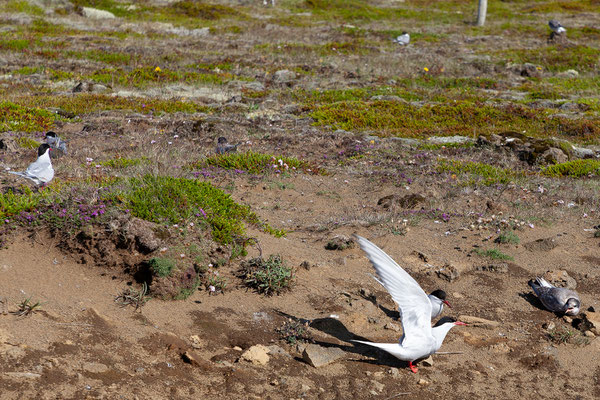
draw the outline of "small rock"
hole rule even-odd
[[[304,392],[310,391],[311,389],[311,387],[305,384],[302,384],[301,386],[301,390]]]
[[[420,380],[419,378],[418,385],[424,386],[429,384],[430,383],[426,380],[421,378]]]
[[[348,237],[344,235],[337,235],[328,241],[329,242],[325,245],[325,249],[330,250],[343,250],[354,247],[355,243],[353,239]]]
[[[543,328],[550,331],[551,330],[555,329],[556,326],[554,322],[551,321],[551,322],[546,323],[542,325],[542,329]]]
[[[544,152],[538,157],[537,162],[541,164],[556,164],[563,163],[568,161],[568,157],[562,150],[557,148],[551,147]]]
[[[311,264],[307,261],[303,261],[300,265],[300,267],[305,269],[306,270],[310,270],[311,266]]]
[[[273,81],[276,83],[280,83],[285,84],[289,83],[295,79],[296,79],[296,73],[292,71],[288,70],[279,70],[274,73],[273,77]]]
[[[462,315],[458,317],[458,320],[475,327],[481,327],[492,328],[497,327],[501,324],[499,322],[485,319],[473,316],[463,315]]]
[[[555,286],[560,287],[564,287],[573,290],[575,290],[577,286],[577,283],[574,278],[570,277],[565,270],[551,270],[553,271],[548,271],[543,275],[544,279]]]
[[[428,367],[432,367],[433,365],[433,359],[431,355],[429,357],[421,361],[421,365]]]
[[[3,374],[9,377],[21,379],[23,378],[28,379],[36,379],[41,377],[41,374],[28,372],[6,372]]]
[[[341,349],[337,347],[324,347],[314,344],[308,344],[305,348],[302,355],[304,361],[316,368],[324,366],[338,360],[339,359],[344,356],[345,352]]]
[[[281,347],[276,345],[269,345],[271,346],[267,346],[267,348],[269,352],[268,354],[271,355],[278,355],[286,357],[291,357],[289,353]]]
[[[445,265],[445,266],[438,270],[436,272],[438,276],[439,277],[451,282],[458,279],[460,277],[460,273],[459,272],[454,266],[450,265]]]
[[[492,263],[487,265],[477,266],[475,269],[478,271],[485,271],[499,273],[507,273],[508,271],[508,264],[506,263]]]
[[[268,363],[270,359],[269,354],[269,349],[262,345],[258,344],[251,347],[245,352],[241,355],[240,359],[250,362],[257,365],[264,365]]]
[[[109,369],[109,367],[105,365],[100,363],[91,362],[87,362],[83,364],[82,369],[87,372],[92,373],[97,373],[95,374],[107,372]]]
[[[572,324],[573,320],[571,317],[565,315],[566,316],[563,316],[564,323],[565,322],[569,324]]]
[[[400,327],[398,325],[391,323],[387,323],[384,327],[384,329],[392,330],[398,332],[400,331]]]
[[[232,349],[236,351],[240,351],[244,350],[242,348],[238,346],[234,346]]]
[[[591,331],[585,331],[584,334],[587,337],[594,338],[596,335]]]
[[[199,355],[192,351],[189,351],[189,350],[182,353],[181,356],[184,362],[191,364],[193,366],[197,367],[201,366],[205,366],[207,363],[205,360],[201,359]]]
[[[596,157],[594,156],[597,154],[593,150],[581,147],[573,146],[572,147],[573,155],[578,158],[583,158],[583,159]]]
[[[570,70],[564,71],[558,74],[557,75],[557,76],[571,78],[576,78],[579,76],[579,72],[577,70],[571,69]]]
[[[371,383],[373,387],[373,389],[379,392],[383,391],[385,389],[385,385],[382,383],[375,380],[372,380]]]
[[[558,246],[554,238],[543,238],[524,244],[525,248],[530,251],[537,251],[546,252],[552,250]]]
[[[91,8],[87,7],[83,7],[81,12],[84,17],[92,19],[114,19],[116,16],[112,13],[108,11]]]
[[[393,377],[399,377],[400,375],[400,370],[397,368],[393,367],[387,372]]]
[[[590,312],[590,311],[580,314],[582,321],[579,325],[579,329],[585,331],[591,331],[595,335],[600,335],[600,313]]]

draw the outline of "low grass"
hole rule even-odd
[[[280,236],[284,235],[283,231],[276,230],[259,220],[256,214],[251,211],[250,207],[238,204],[227,193],[207,182],[201,182],[189,179],[147,175],[141,178],[131,178],[126,189],[122,193],[123,208],[129,209],[132,215],[155,223],[172,225],[193,222],[204,226],[211,231],[213,239],[217,242],[223,244],[241,244],[245,246],[249,240],[246,235],[244,222],[251,224],[267,232]]]
[[[478,162],[439,159],[437,168],[438,172],[444,172],[454,174],[456,177],[467,173],[470,177],[468,181],[470,184],[481,183],[487,186],[498,184],[506,184],[520,178],[524,177],[524,174],[513,169],[506,169],[495,167],[491,165]]]
[[[552,165],[542,169],[542,174],[547,176],[556,177],[570,177],[577,178],[592,175],[600,176],[600,160],[590,159],[581,159],[577,160],[574,160],[563,163]]]
[[[529,49],[517,49],[503,50],[497,54],[506,60],[518,63],[524,63],[528,62],[533,64],[540,65],[546,70],[553,72],[558,72],[570,69],[574,69],[578,71],[593,71],[597,69],[599,64],[600,49],[583,45],[571,46],[573,47],[553,46],[548,46]]]
[[[141,67],[128,71],[120,68],[114,69],[102,69],[84,77],[96,82],[113,85],[117,84],[122,86],[140,88],[144,88],[153,85],[178,82],[180,83],[199,84],[208,84],[219,85],[228,82],[235,77],[229,73],[204,73],[192,71],[178,71],[165,68],[158,68],[155,66],[148,66],[146,67]]]
[[[138,165],[144,162],[148,162],[150,160],[146,157],[132,158],[125,158],[120,157],[113,159],[96,163],[101,166],[115,169],[123,169],[134,166]]]
[[[10,218],[23,212],[28,212],[34,210],[41,202],[45,197],[47,193],[35,193],[27,187],[23,187],[22,193],[15,193],[10,190],[0,194],[0,225],[2,225],[9,221]]]
[[[0,6],[0,10],[2,11],[14,13],[24,13],[39,16],[44,15],[44,11],[41,7],[37,6],[26,0],[8,0],[7,2]]]
[[[87,50],[85,51],[66,51],[64,54],[66,57],[78,59],[86,59],[94,61],[101,62],[112,65],[127,65],[134,61],[131,54],[122,52],[118,52],[114,51],[112,52],[100,50]]]
[[[293,282],[294,277],[292,268],[285,265],[280,255],[272,255],[266,260],[260,257],[249,260],[243,263],[240,273],[246,285],[247,286],[254,289],[259,293],[267,295],[280,294],[281,292],[290,288]]]
[[[192,168],[203,168],[212,167],[254,174],[262,174],[268,172],[282,173],[287,172],[301,172],[309,174],[324,174],[325,171],[305,161],[292,157],[276,156],[274,155],[249,151],[244,153],[234,153],[212,156],[195,163],[190,166]]]
[[[32,40],[28,39],[0,39],[0,51],[22,51],[31,47]]]
[[[151,271],[156,275],[160,277],[165,277],[169,276],[176,266],[177,265],[175,261],[169,258],[163,257],[155,257],[147,261]]]
[[[495,260],[513,260],[515,259],[511,256],[503,253],[499,250],[497,249],[489,249],[485,250],[479,249],[474,249],[473,252],[479,256],[489,258]]]
[[[22,106],[29,107],[36,105],[40,107],[49,108],[58,108],[66,112],[76,115],[86,114],[92,112],[111,110],[121,110],[134,111],[142,113],[166,113],[183,112],[188,113],[209,112],[212,110],[205,106],[194,102],[175,100],[166,100],[154,98],[131,98],[88,93],[81,93],[73,96],[47,95],[34,96],[30,95],[18,97],[14,101]],[[0,131],[2,128],[2,103],[0,103]],[[47,130],[47,127],[42,129],[31,129],[34,130]],[[48,113],[55,118],[57,115]]]
[[[504,231],[499,234],[499,235],[495,240],[496,243],[507,244],[519,244],[520,242],[518,235],[511,231]]]
[[[56,120],[60,119],[57,115],[41,108],[24,106],[7,101],[0,101],[0,132],[11,131],[22,131],[26,132],[43,131],[49,130],[53,125]]]

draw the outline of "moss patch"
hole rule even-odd
[[[600,160],[588,159],[581,160],[575,160],[546,167],[542,171],[543,175],[555,177],[572,177],[577,178],[590,175],[600,175]]]

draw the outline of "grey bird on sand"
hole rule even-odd
[[[353,341],[382,349],[400,360],[407,361],[412,372],[416,373],[418,369],[413,365],[414,361],[423,359],[436,352],[441,346],[446,335],[455,325],[467,325],[448,317],[442,318],[433,328],[431,324],[432,303],[418,283],[390,257],[378,247],[367,239],[356,235],[357,240],[361,248],[366,254],[375,269],[378,279],[388,291],[399,308],[403,332],[402,336],[397,343],[377,343],[355,340]]]
[[[404,32],[393,41],[401,45],[408,45],[410,41],[410,34],[406,32]]]
[[[216,153],[219,154],[223,154],[227,153],[236,152],[238,147],[241,143],[236,144],[232,145],[228,143],[227,138],[223,137],[219,137],[218,140],[216,149]]]
[[[38,149],[38,157],[36,161],[30,164],[24,172],[7,171],[10,173],[32,180],[37,185],[43,185],[51,181],[54,177],[54,173],[49,154],[51,150],[50,146],[47,144],[41,144]]]
[[[546,309],[553,312],[574,316],[578,314],[580,310],[581,304],[579,296],[575,291],[565,288],[556,287],[547,282],[544,278],[538,277],[531,280],[528,283]]]

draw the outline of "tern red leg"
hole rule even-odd
[[[409,361],[409,367],[413,373],[417,373],[418,372],[418,368],[414,365],[413,366],[412,361]]]

